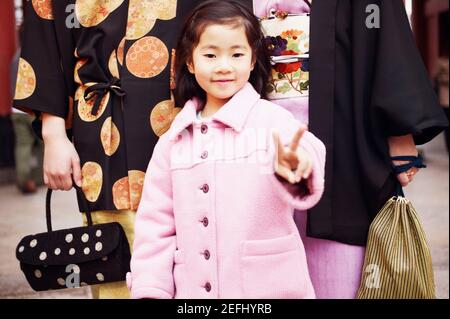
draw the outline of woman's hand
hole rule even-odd
[[[417,156],[418,154],[412,135],[398,136],[393,136],[388,138],[390,157],[398,156]],[[407,186],[413,179],[415,174],[417,173],[419,169],[415,167],[413,167],[405,172],[397,175],[397,178],[403,187]],[[408,161],[392,161],[395,166],[404,164],[408,163]]]
[[[285,147],[280,140],[278,133],[273,132],[273,136],[277,154],[275,161],[275,173],[290,183],[293,184],[299,183],[303,179],[308,179],[313,169],[312,160],[310,156],[303,148],[299,147],[300,141],[305,131],[307,131],[307,126],[302,126],[295,134],[289,146],[290,147]]]
[[[44,183],[50,188],[56,190],[70,190],[72,187],[72,176],[78,186],[81,186],[81,173],[79,156],[70,140],[67,137],[65,129],[65,123],[64,119],[59,117],[48,114],[43,114],[42,120],[43,122],[42,134],[44,141],[44,160],[43,164],[44,178]]]

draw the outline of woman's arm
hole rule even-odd
[[[414,141],[413,137],[410,133],[409,135],[399,136],[394,136],[388,137],[389,149],[390,157],[407,155],[412,156],[417,156],[418,154]],[[399,181],[403,187],[407,186],[413,179],[414,175],[419,169],[414,167],[406,172],[396,175]],[[392,161],[395,166],[405,164],[408,162],[402,161]]]
[[[70,190],[72,187],[72,176],[77,185],[81,187],[81,175],[80,160],[74,146],[68,138],[66,132],[64,119],[60,117],[46,113],[42,113],[42,135],[44,142],[44,163],[43,161],[44,182],[50,189]]]

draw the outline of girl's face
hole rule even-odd
[[[224,104],[248,82],[250,74],[254,67],[252,49],[249,44],[246,35],[244,26],[235,27],[217,24],[208,26],[201,35],[200,40],[192,55],[192,62],[188,63],[188,68],[191,73],[195,75],[196,80],[202,89],[206,92],[207,100],[207,104],[211,103],[220,106]]]

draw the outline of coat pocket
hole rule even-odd
[[[175,287],[175,298],[184,298],[183,295],[184,295],[186,291],[187,281],[185,261],[185,255],[183,250],[175,250],[174,255],[174,260],[173,275]]]
[[[311,295],[311,290],[310,279],[308,273],[306,259],[299,237],[294,234],[271,239],[244,241],[241,245],[241,282],[244,295],[243,298],[268,299],[274,298],[285,299],[291,299],[304,298]]]

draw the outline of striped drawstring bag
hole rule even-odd
[[[435,286],[431,255],[426,238],[417,213],[413,206],[404,196],[400,185],[397,195],[388,200],[370,225],[360,286],[357,295],[357,299],[435,299]],[[396,174],[406,171],[414,166],[420,168],[424,167],[421,157],[402,156],[391,159],[411,161],[407,164],[394,167]]]

